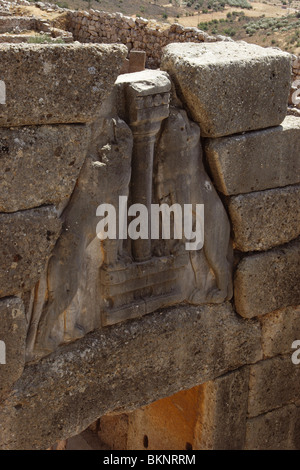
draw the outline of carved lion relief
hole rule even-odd
[[[93,124],[91,140],[87,158],[70,201],[62,214],[64,230],[54,250],[44,275],[31,294],[27,351],[29,360],[55,350],[59,344],[74,340],[95,329],[147,314],[162,308],[185,302],[195,304],[220,303],[232,297],[231,270],[230,224],[225,209],[204,168],[199,126],[190,120],[185,110],[178,106],[170,105],[171,82],[166,72],[146,70],[142,72],[121,75],[116,83],[114,92],[103,111],[103,117]],[[99,218],[96,214],[98,205],[105,203],[118,207],[120,196],[127,197],[129,205],[142,204],[149,209],[149,226],[151,222],[151,204],[166,205],[204,204],[204,243],[202,248],[197,250],[187,250],[185,233],[181,239],[148,238],[144,239],[98,239],[96,229]]]

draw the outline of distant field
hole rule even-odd
[[[300,54],[300,0],[275,0],[271,1],[231,0],[188,0],[184,2],[179,0],[65,0],[46,0],[66,8],[87,10],[91,8],[112,12],[119,12],[132,16],[142,16],[148,18],[153,18],[158,21],[171,23],[176,22],[185,26],[199,27],[212,35],[218,34],[230,36],[236,40],[243,40],[263,46],[276,46],[293,53]],[[40,16],[50,16],[52,14],[39,10]],[[33,10],[37,10],[34,6],[35,1],[31,0]]]

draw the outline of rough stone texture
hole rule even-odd
[[[29,326],[29,345],[34,346],[36,332],[39,354],[48,354],[62,343],[77,339],[102,326],[101,317],[101,273],[100,268],[103,262],[105,245],[97,236],[96,228],[100,218],[96,216],[97,207],[102,203],[109,203],[118,208],[119,202],[118,195],[127,195],[130,178],[130,169],[132,145],[132,135],[127,125],[116,116],[103,121],[99,119],[93,125],[92,136],[88,153],[70,201],[63,214],[64,223],[62,232],[53,251],[44,280],[39,286],[37,299],[34,304],[35,314],[35,322]],[[113,244],[117,245],[115,251],[118,252],[119,240],[108,240]],[[50,299],[47,294],[47,288],[53,293]]]
[[[209,303],[221,303],[232,297],[230,222],[224,207],[206,173],[203,165],[199,126],[190,121],[183,110],[172,109],[170,116],[168,107],[170,83],[166,72],[146,71],[123,75],[118,78],[116,88],[125,88],[128,100],[126,108],[130,115],[124,116],[132,128],[132,132],[126,123],[114,115],[108,119],[98,120],[94,123],[89,151],[70,202],[64,212],[64,230],[54,250],[43,282],[39,284],[37,300],[34,301],[34,322],[29,328],[28,356],[36,357],[46,355],[55,350],[58,345],[76,339],[97,328],[145,315],[160,308],[178,304],[186,300],[194,305]],[[184,246],[186,236],[178,240],[133,240],[130,244],[120,240],[100,240],[95,232],[100,218],[96,215],[97,207],[104,202],[119,208],[119,196],[127,196],[130,188],[130,204],[137,203],[149,204],[153,202],[170,204],[203,203],[207,212],[204,227],[204,246],[188,254]],[[165,117],[166,121],[160,134],[161,119]],[[179,163],[174,168],[174,160]],[[47,290],[52,293],[50,299]],[[115,109],[113,104],[108,109]]]
[[[300,408],[293,405],[289,405],[279,409],[248,420],[246,428],[246,444],[245,449],[250,450],[299,450],[300,442],[299,424],[300,418]]]
[[[133,49],[130,53],[129,58],[129,73],[132,73],[141,71],[145,69],[145,67],[146,55],[144,51],[133,51]]]
[[[249,367],[228,374],[205,384],[200,391],[201,399],[201,408],[195,432],[195,449],[210,450],[234,450],[243,449],[245,441],[245,428],[248,404]]]
[[[48,259],[61,230],[61,221],[57,218],[56,211],[52,206],[46,206],[41,208],[18,212],[10,214],[0,214],[0,297],[11,295],[31,289],[38,280],[45,267],[47,259]]]
[[[202,386],[198,386],[186,391],[182,391],[176,394],[151,404],[128,415],[129,426],[128,426],[127,449],[130,450],[149,450],[186,450],[189,446],[194,448],[194,431],[200,409],[199,404],[199,389]],[[146,436],[147,440],[143,437]]]
[[[101,11],[94,10],[89,12],[83,11],[72,11],[68,10],[68,27],[72,32],[75,39],[81,42],[108,43],[122,43],[126,45],[129,52],[133,49],[146,52],[147,67],[152,68],[159,68],[163,47],[172,42],[183,42],[188,41],[197,42],[201,42],[205,41],[209,42],[225,40],[229,41],[232,39],[221,36],[214,37],[194,27],[184,27],[176,23],[170,25],[166,23],[162,24],[153,19],[149,20],[142,18],[134,18],[122,15],[122,13],[118,13],[112,14]]]
[[[89,429],[83,431],[80,435],[74,436],[66,441],[61,441],[51,450],[107,450],[111,450],[107,446],[103,445],[99,440],[96,433]]]
[[[262,340],[263,352],[265,357],[271,357],[280,354],[291,354],[292,352],[291,347],[294,341],[300,339],[300,306],[295,307],[289,307],[275,311],[260,318],[260,320],[262,327]]]
[[[6,104],[0,106],[0,126],[6,127],[36,124],[65,123],[83,123],[93,121],[98,114],[104,99],[112,89],[113,85],[127,53],[126,47],[122,45],[84,45],[80,44],[54,45],[21,44],[23,45],[0,45],[0,79],[6,83]]]
[[[299,387],[300,379],[300,367],[295,365],[291,360],[292,350],[291,353],[285,356],[280,356],[260,362],[250,367],[249,396],[249,404],[248,413],[250,417],[253,417],[281,407],[286,404],[297,402],[300,397]]]
[[[0,440],[2,449],[48,448],[54,442],[80,432],[99,417],[113,411],[120,413],[138,408],[159,399],[207,381],[230,370],[261,359],[260,328],[258,322],[239,319],[233,311],[230,303],[217,306],[189,307],[184,306],[151,314],[136,321],[132,321],[89,334],[76,342],[66,346],[35,364],[27,366],[12,395],[0,410]]]
[[[236,311],[241,315],[245,317],[250,318],[270,312],[291,305],[299,305],[300,301],[300,293],[299,289],[300,279],[300,271],[299,267],[300,259],[300,240],[298,239],[284,246],[266,252],[245,257],[238,266],[235,274],[234,285],[234,292]]]
[[[249,251],[259,251],[266,250],[279,245],[287,243],[296,238],[300,235],[300,185],[274,189],[231,197],[228,203],[229,213],[233,228],[233,235],[234,247],[239,250],[244,252]]]
[[[104,416],[100,418],[100,423],[98,435],[100,440],[108,449],[115,450],[127,450],[128,436],[129,416],[135,412],[128,414],[124,413],[119,415],[112,415]],[[139,443],[141,447],[142,446],[144,433]],[[139,450],[137,446],[135,450]],[[140,448],[144,449],[144,447]]]
[[[298,109],[294,107],[289,106],[288,109],[288,115],[295,117],[300,117],[300,109]]]
[[[0,340],[5,342],[6,350],[6,364],[0,364],[0,401],[3,399],[4,395],[8,393],[16,380],[21,376],[25,365],[25,348],[26,328],[25,315],[23,302],[20,298],[11,297],[11,298],[0,299]]]
[[[36,28],[36,19],[32,17],[16,16],[9,17],[1,16],[0,17],[0,34],[2,34],[8,32],[14,31],[15,28],[17,28],[21,31],[28,30],[32,30]]]
[[[126,88],[132,97],[140,96],[138,97],[170,92],[171,88],[171,83],[168,74],[159,70],[147,70],[136,72],[133,75],[129,74],[124,74],[118,77],[116,84],[120,89]],[[154,105],[151,101],[147,107],[155,107],[155,103]],[[160,103],[161,106],[164,103]],[[168,104],[168,102],[164,104]]]
[[[0,212],[12,212],[37,207],[43,204],[59,203],[70,196],[73,190],[85,157],[90,133],[88,127],[82,125],[62,126],[49,126],[23,127],[15,129],[0,129],[0,171],[2,176],[0,191]]]
[[[256,45],[243,43],[229,43],[219,42],[210,44],[171,44],[164,49],[161,65],[161,69],[168,71],[175,84],[178,95],[186,105],[194,120],[199,123],[203,136],[216,137],[278,125],[284,120],[287,112],[287,106],[291,77],[291,55],[271,48],[262,48]]]
[[[250,132],[245,134],[215,139],[208,139],[205,146],[207,159],[213,178],[218,190],[226,195],[234,195],[295,184],[300,182],[300,120],[293,116],[287,116],[281,125],[273,128]]]
[[[199,390],[204,386],[200,385],[186,391],[182,391],[175,394],[170,397],[165,398],[127,414],[123,414],[115,416],[105,416],[100,418],[100,422],[99,439],[103,442],[111,449],[120,450],[180,450],[195,449],[194,444],[194,434],[198,416],[201,411],[200,394]]]

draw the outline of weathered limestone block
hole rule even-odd
[[[43,204],[56,204],[69,197],[72,193],[86,154],[90,130],[86,125],[74,125],[23,127],[12,129],[0,128],[0,171],[1,175],[0,198],[0,212],[12,212],[37,207]]]
[[[100,422],[101,422],[98,433],[98,437],[103,444],[109,449],[116,450],[127,450],[128,440],[129,416],[136,412],[133,412],[129,414],[122,413],[124,414],[112,415],[104,416],[100,418]],[[141,449],[146,449],[142,445],[144,438],[144,432],[142,438],[140,441]],[[135,450],[140,450],[137,446]]]
[[[21,299],[14,297],[9,297],[0,300],[0,341],[5,342],[5,353],[4,362],[0,361],[0,401],[3,399],[4,395],[8,393],[13,385],[22,374],[25,364],[25,349],[26,327],[25,315],[23,303]]]
[[[226,195],[234,195],[300,183],[300,120],[293,116],[287,116],[280,126],[244,134],[216,139],[210,139],[206,141],[206,155],[213,178],[218,190]]]
[[[230,217],[233,227],[233,239],[235,248],[241,251],[256,251],[267,250],[271,248],[291,241],[300,235],[300,185],[268,190],[260,192],[255,192],[231,197],[228,202],[228,206]]]
[[[133,51],[133,49],[130,53],[129,58],[129,73],[139,72],[145,70],[146,54],[144,51]]]
[[[234,286],[236,311],[244,317],[249,318],[265,314],[290,305],[299,305],[300,301],[300,293],[299,289],[300,281],[300,271],[299,267],[300,259],[300,240],[299,239],[281,247],[270,251],[245,257],[238,266],[235,275]]]
[[[15,392],[0,409],[0,440],[2,449],[46,448],[59,440],[77,434],[101,416],[113,411],[128,412],[184,389],[203,383],[249,362],[253,363],[261,359],[260,329],[259,322],[242,320],[234,313],[230,304],[189,307],[183,306],[150,314],[140,319],[96,331],[75,342],[69,344],[35,364],[28,366],[15,387]]]
[[[293,405],[289,405],[256,417],[247,420],[246,431],[246,441],[245,450],[299,450],[300,440],[299,426],[300,416],[300,408]]]
[[[194,303],[217,302],[223,302],[225,298],[230,299],[232,295],[231,272],[231,255],[230,226],[228,217],[223,205],[204,168],[199,126],[189,120],[185,111],[176,109],[171,107],[169,117],[164,125],[164,129],[156,146],[154,185],[154,202],[170,204],[179,203],[182,208],[187,201],[194,204],[204,204],[204,243],[202,252],[195,252],[190,254],[191,262],[196,282],[195,289],[191,293],[189,300]],[[165,247],[156,247],[156,253],[168,248],[172,253],[173,248],[168,241]],[[184,277],[180,282],[182,287],[186,281],[191,288],[194,283],[189,280],[186,273]],[[214,278],[213,285],[211,277],[212,273]]]
[[[164,50],[160,69],[167,71],[173,80],[178,94],[189,110],[194,120],[200,124],[202,136],[213,137],[224,136],[236,133],[279,125],[286,116],[291,77],[291,59],[290,55],[281,51],[251,44],[230,42],[218,42],[210,44],[170,44]]]
[[[58,218],[55,209],[50,206],[45,206],[40,208],[8,214],[0,214],[0,297],[16,294],[21,291],[29,290],[38,280],[45,267],[46,262],[49,257],[61,230],[61,222]]]
[[[48,353],[64,342],[76,339],[97,328],[102,327],[101,310],[101,275],[100,268],[104,261],[115,263],[123,251],[123,240],[109,240],[101,241],[97,236],[96,228],[100,219],[95,214],[100,203],[108,203],[117,208],[119,203],[119,195],[128,196],[131,169],[132,135],[126,123],[115,116],[113,119],[99,119],[93,126],[92,141],[85,161],[70,201],[64,212],[64,229],[53,251],[53,255],[47,268],[46,283],[39,285],[39,301],[35,302],[34,309],[35,322],[30,325],[27,355],[29,356],[34,345],[36,333],[39,352]],[[49,300],[47,293],[47,287],[53,293]]]
[[[249,368],[245,367],[216,379],[205,384],[200,390],[202,397],[201,404],[201,408],[195,433],[196,438],[195,449],[210,450],[234,450],[243,449],[245,442],[245,430],[248,402]]]
[[[0,126],[7,127],[36,124],[83,123],[93,121],[98,114],[104,99],[112,89],[127,53],[126,47],[122,45],[93,45],[87,44],[49,45],[24,44],[20,45],[0,45],[0,79],[6,83],[6,104],[0,106]]]
[[[291,354],[292,352],[291,345],[292,347],[293,342],[300,339],[300,306],[295,307],[289,307],[272,312],[260,318],[260,320],[262,327],[262,342],[264,357],[272,357],[281,354]]]
[[[283,406],[283,405],[299,401],[300,397],[299,385],[300,381],[300,367],[294,364],[291,359],[291,354],[284,356],[278,356],[271,359],[265,360],[251,366],[250,371],[249,394],[249,404],[248,413],[249,417],[253,417]]]
[[[188,119],[185,110],[168,109],[171,84],[166,72],[148,70],[143,72],[121,75],[116,82],[116,88],[102,112],[109,109],[110,118],[97,120],[93,126],[91,142],[86,160],[70,202],[64,213],[64,230],[55,248],[47,270],[44,282],[39,284],[39,300],[34,302],[34,322],[29,326],[28,356],[39,357],[54,351],[60,344],[83,336],[92,330],[150,313],[160,308],[175,305],[186,300],[195,305],[206,303],[221,303],[232,297],[230,225],[227,214],[204,169],[199,126]],[[96,211],[101,203],[110,203],[118,210],[120,196],[127,198],[130,189],[130,203],[142,203],[150,209],[151,202],[171,204],[204,204],[207,211],[204,232],[204,247],[202,251],[202,227],[193,253],[188,253],[185,244],[187,234],[180,234],[180,240],[152,240],[151,236],[126,242],[123,238],[99,240],[96,231],[99,221]],[[116,110],[118,104],[120,108],[119,114],[126,122],[113,115],[111,110]],[[151,219],[151,209],[145,216]],[[159,132],[164,119],[163,131]],[[158,219],[157,229],[162,225]],[[52,294],[49,299],[47,287]]]

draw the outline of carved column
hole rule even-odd
[[[131,189],[131,204],[135,203],[144,204],[148,210],[148,219],[149,237],[147,240],[139,239],[132,241],[132,252],[135,262],[148,261],[151,257],[151,240],[150,236],[151,220],[151,212],[153,173],[154,148],[157,135],[160,129],[162,120],[168,117],[169,113],[170,81],[164,72],[156,72],[148,70],[147,71],[126,75],[119,77],[118,83],[123,83],[125,86],[125,90],[124,110],[125,118],[132,131],[134,140],[133,147],[132,166]]]
[[[151,206],[152,198],[154,147],[157,135],[160,129],[161,123],[169,114],[168,104],[169,100],[169,93],[161,94],[139,98],[135,100],[134,104],[136,108],[130,117],[137,117],[137,120],[132,120],[129,124],[132,130],[134,139],[132,162],[132,168],[131,191],[132,204],[138,203],[143,204],[148,208],[148,225],[150,234],[151,220]],[[132,248],[133,256],[136,261],[145,261],[151,259],[151,238],[146,240],[140,239],[133,241]]]

